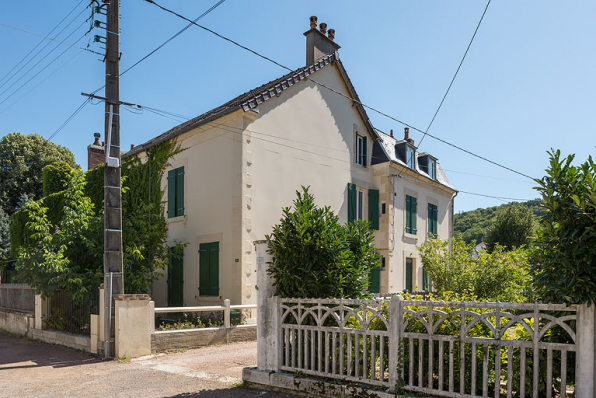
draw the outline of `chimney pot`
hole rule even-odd
[[[320,23],[319,25],[320,31],[322,34],[326,34],[327,30],[327,24],[325,23]]]
[[[409,140],[409,127],[405,127],[404,130],[404,140],[410,141]]]
[[[393,129],[391,129],[390,132],[390,137],[393,138],[394,138]]]
[[[105,146],[105,142],[102,141],[101,144],[102,147]]]
[[[130,147],[131,151],[135,146],[134,144],[131,144]]]
[[[329,29],[328,32],[328,38],[333,41],[334,41],[335,35],[335,29]]]
[[[317,20],[318,20],[316,16],[311,16],[310,19],[310,28],[312,29],[316,29],[317,25]]]
[[[93,145],[99,145],[99,139],[101,135],[99,134],[101,133],[95,132],[94,135],[94,141]]]

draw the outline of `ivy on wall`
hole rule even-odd
[[[164,142],[149,149],[143,158],[136,156],[124,158],[122,164],[122,173],[123,189],[122,194],[125,291],[129,293],[146,293],[152,284],[160,275],[154,271],[162,269],[169,263],[171,250],[166,243],[167,237],[167,228],[164,205],[164,194],[161,188],[161,181],[171,158],[181,152],[179,146],[171,142]],[[64,219],[64,212],[73,206],[67,201],[72,195],[72,189],[82,189],[92,208],[92,224],[103,224],[104,169],[102,164],[86,173],[81,186],[70,186],[67,190],[51,194],[38,202],[38,207],[47,209],[43,212],[47,223],[41,226],[40,210],[33,214],[34,206],[28,206],[11,216],[11,256],[21,258],[30,257],[31,253],[39,249],[39,240],[32,237],[37,229],[42,228],[52,234]],[[76,264],[77,267],[86,267],[93,277],[86,284],[99,283],[96,279],[97,271],[102,271],[103,234],[93,228],[78,233],[89,234],[84,238],[94,242],[88,246],[97,251],[91,258],[100,259],[90,264]],[[176,244],[177,253],[183,244]]]

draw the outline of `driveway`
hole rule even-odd
[[[291,398],[291,395],[241,388],[241,376],[243,367],[256,365],[256,342],[242,343],[213,347],[209,347],[136,359],[129,362],[120,362],[116,360],[104,360],[93,355],[64,347],[32,341],[0,332],[0,397],[129,397],[140,398],[163,397],[238,397]]]

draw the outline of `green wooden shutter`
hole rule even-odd
[[[363,154],[362,165],[363,167],[367,167],[367,138],[365,135],[363,138]]]
[[[176,198],[175,202],[176,210],[175,209],[176,216],[184,216],[184,167],[179,167],[181,168],[176,169]]]
[[[210,243],[204,243],[200,244],[199,255],[199,292],[200,296],[205,296],[210,295],[209,274],[210,268],[209,253]]]
[[[356,185],[354,184],[348,183],[348,222],[353,222],[356,218]]]
[[[412,234],[416,234],[417,232],[417,200],[415,197],[411,197],[411,224]]]
[[[171,269],[170,282],[168,294],[168,306],[180,307],[184,305],[184,275],[183,258],[172,257],[171,258]]]
[[[209,274],[210,296],[219,296],[219,242],[213,242],[210,244],[209,255],[210,264],[209,267]]]
[[[433,222],[434,232],[435,236],[438,236],[438,208],[437,206],[433,206]]]
[[[423,290],[427,292],[429,291],[429,276],[424,266],[423,268]]]
[[[405,288],[410,292],[412,292],[412,259],[408,258],[406,258],[406,284]]]
[[[379,230],[379,190],[369,189],[368,192],[368,198],[369,212],[368,216],[370,224],[370,228],[373,230]]]
[[[168,170],[168,177],[167,181],[168,187],[168,206],[167,208],[168,218],[172,218],[175,217],[176,207],[176,170]]]
[[[436,237],[438,234],[438,211],[437,206],[429,203],[428,206],[428,231],[430,236],[431,234]]]
[[[379,293],[380,291],[380,268],[378,265],[376,268],[372,269],[369,273],[369,281],[368,292],[371,293]]]
[[[411,200],[412,198],[410,196],[406,195],[406,233],[412,233],[411,216]]]

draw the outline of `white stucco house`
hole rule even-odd
[[[375,245],[382,256],[382,266],[372,275],[371,290],[382,292],[424,289],[426,282],[416,247],[432,232],[442,238],[452,237],[453,201],[456,191],[449,183],[436,158],[426,153],[419,153],[406,131],[404,139],[397,139],[373,127],[340,59],[332,30],[317,29],[316,18],[311,18],[311,29],[306,32],[306,66],[243,94],[222,105],[131,149],[125,156],[145,156],[145,149],[167,140],[175,140],[184,150],[172,160],[171,167],[163,181],[167,202],[168,240],[188,242],[183,259],[174,263],[162,280],[154,285],[152,295],[157,305],[193,306],[210,304],[228,298],[234,304],[256,304],[256,261],[254,242],[263,239],[281,219],[282,207],[290,206],[301,186],[309,186],[319,206],[328,205],[338,214],[342,223],[354,218],[370,220],[375,230]]]

